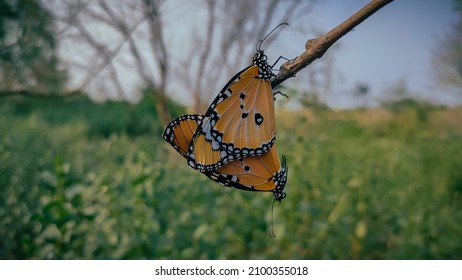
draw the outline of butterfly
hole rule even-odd
[[[246,157],[262,155],[268,152],[275,142],[276,132],[274,98],[270,80],[275,75],[272,71],[272,66],[268,64],[267,57],[260,48],[262,43],[280,24],[275,28],[258,43],[251,65],[239,72],[227,83],[214,100],[206,112],[202,121],[193,135],[187,154],[187,161],[191,167],[200,171],[210,171],[215,170],[229,163]]]
[[[226,186],[248,191],[260,191],[267,192],[272,191],[274,196],[274,201],[281,201],[286,195],[283,191],[286,183],[288,170],[285,157],[282,155],[282,165],[278,155],[275,144],[267,153],[257,156],[243,158],[239,160],[231,161],[216,170],[202,171],[207,177],[216,182]],[[178,151],[185,159],[188,155],[188,151],[195,132],[206,117],[198,114],[191,114],[189,115],[183,115],[175,119],[168,124],[163,132],[162,137]]]

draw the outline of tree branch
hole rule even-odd
[[[276,78],[271,83],[272,87],[274,88],[289,78],[294,77],[296,73],[310,64],[315,60],[322,57],[327,50],[338,40],[350,31],[355,27],[384,6],[392,2],[394,0],[373,0],[342,23],[325,34],[317,38],[308,40],[305,46],[306,51],[301,54],[292,61],[289,61],[283,64]]]
[[[202,52],[199,57],[199,61],[197,69],[198,77],[202,77],[206,69],[207,64],[205,62],[211,50],[214,37],[215,33],[214,31],[216,23],[216,16],[215,12],[216,0],[208,0],[206,3],[208,12],[207,29],[205,38],[205,42],[203,42],[203,46]],[[192,94],[194,98],[196,105],[202,104],[201,96],[202,98],[201,90],[203,86],[204,79],[196,79],[195,86]]]

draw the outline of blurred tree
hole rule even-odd
[[[40,1],[36,0],[18,0],[14,1],[0,0],[0,95],[4,95],[18,93],[27,93],[47,95],[54,94],[61,94],[66,81],[66,73],[60,64],[56,55],[57,45],[55,37],[55,29],[53,16],[48,10],[43,7]]]
[[[124,78],[133,72],[140,78],[144,88],[148,88],[153,95],[155,105],[162,123],[167,123],[171,118],[165,93],[169,70],[169,56],[163,32],[164,28],[161,10],[164,0],[117,1],[113,2],[102,0],[97,1],[78,0],[74,1],[49,2],[60,22],[62,40],[77,46],[83,46],[82,53],[74,57],[68,59],[68,63],[84,72],[84,78],[79,88],[85,88],[95,81],[100,92],[116,92],[119,98],[127,99],[128,95],[123,86]],[[90,52],[87,57],[82,58],[81,54]],[[119,63],[124,64],[122,70]]]
[[[454,0],[454,9],[458,14],[458,19],[451,27],[450,32],[447,33],[440,44],[434,58],[435,69],[438,80],[442,85],[456,88],[462,94],[462,0]]]
[[[139,80],[142,88],[153,94],[155,104],[162,121],[166,124],[171,118],[167,105],[167,91],[171,89],[184,92],[182,97],[191,98],[196,111],[210,101],[211,96],[217,93],[228,79],[250,62],[257,41],[273,27],[277,24],[307,13],[313,6],[313,1],[292,0],[288,1],[252,1],[242,0],[229,2],[212,0],[192,1],[136,0],[137,1],[76,0],[72,1],[54,1],[48,2],[60,23],[61,37],[68,51],[75,51],[73,55],[66,56],[66,60],[73,69],[79,69],[79,74],[84,73],[80,88],[97,86],[99,93],[107,94],[104,99],[117,92],[117,98],[124,99],[133,97],[125,83],[128,79]],[[266,48],[279,35],[276,31],[265,43]]]

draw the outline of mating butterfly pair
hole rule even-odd
[[[270,81],[273,76],[272,67],[267,62],[267,57],[260,48],[261,44],[271,32],[260,41],[252,64],[235,75],[220,92],[204,115],[182,115],[167,125],[162,137],[175,148],[186,159],[191,167],[198,170],[214,181],[226,186],[252,191],[272,191],[274,195],[274,201],[281,201],[285,196],[283,190],[286,183],[288,169],[283,155],[281,164],[275,144],[276,125],[275,120],[274,98]]]

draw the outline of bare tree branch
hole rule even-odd
[[[198,65],[197,74],[198,77],[202,77],[205,71],[206,67],[206,63],[200,63],[206,61],[208,55],[209,55],[214,37],[215,19],[216,15],[215,11],[215,7],[216,3],[215,0],[207,0],[208,17],[207,28],[206,36],[204,44],[205,47],[203,48],[202,52],[199,57],[199,61]],[[204,79],[196,79],[195,87],[192,93],[197,104],[202,104],[201,93]]]
[[[152,76],[147,73],[146,68],[148,68],[144,65],[144,61],[140,52],[132,36],[132,30],[128,27],[126,22],[118,17],[111,9],[105,1],[100,1],[100,6],[109,16],[112,22],[112,24],[122,35],[126,42],[128,42],[130,50],[132,54],[135,61],[137,70],[140,75],[144,81],[148,83],[152,87],[154,87],[154,81],[152,80]]]
[[[153,56],[154,56],[158,63],[158,68],[160,77],[159,79],[159,83],[157,87],[161,95],[165,95],[165,89],[168,77],[169,65],[169,54],[167,50],[164,34],[163,28],[165,27],[162,21],[161,16],[160,7],[163,1],[157,0],[144,0],[144,16],[149,24],[149,32],[150,38],[149,42],[151,47]]]
[[[144,16],[147,20],[150,38],[149,42],[151,47],[153,56],[157,61],[157,66],[159,74],[159,81],[156,88],[156,92],[154,94],[154,102],[161,120],[164,125],[170,121],[171,117],[167,104],[166,89],[168,79],[170,60],[166,45],[164,34],[164,30],[165,26],[162,21],[161,14],[162,14],[160,9],[163,1],[159,0],[144,0]]]
[[[88,44],[92,46],[96,50],[98,57],[95,58],[103,57],[103,63],[97,67],[92,67],[88,72],[87,76],[82,83],[81,88],[85,88],[93,79],[96,75],[104,69],[113,59],[116,55],[118,51],[114,53],[107,50],[106,46],[101,44],[90,34],[86,28],[79,19],[75,19],[75,25],[81,34]]]
[[[142,86],[152,94],[156,108],[162,122],[166,124],[171,118],[167,104],[166,89],[170,62],[169,51],[164,33],[166,28],[162,20],[161,6],[166,2],[158,0],[116,1],[98,0],[75,0],[63,2],[55,2],[55,12],[62,25],[62,40],[72,41],[72,47],[77,46],[85,51],[68,58],[70,64],[80,56],[84,58],[86,63],[78,67],[84,70],[83,82],[81,88],[98,85],[97,93],[107,88],[106,94],[118,92],[118,96],[126,99],[133,98],[133,94],[126,94],[127,84],[132,82],[122,74],[129,68],[129,75],[140,81]],[[126,66],[121,65],[124,61],[128,62]]]
[[[289,61],[283,64],[277,76],[271,83],[272,87],[274,88],[289,78],[294,77],[296,73],[310,64],[315,60],[322,57],[327,50],[338,40],[370,16],[386,5],[392,2],[394,0],[373,0],[342,23],[325,34],[317,38],[308,40],[305,46],[306,50],[295,59],[293,61]]]
[[[70,39],[87,44],[95,51],[94,55],[83,64],[78,65],[77,63],[70,61],[67,63],[85,71],[85,77],[78,88],[83,89],[87,87],[106,69],[108,75],[114,84],[116,92],[120,98],[125,99],[128,97],[121,83],[118,69],[113,62],[126,44],[129,38],[122,36],[121,41],[110,45],[106,42],[102,42],[92,31],[91,25],[95,23],[101,23],[117,30],[121,28],[116,16],[109,9],[93,9],[90,5],[93,1],[77,1],[63,4],[60,10],[65,11],[65,15],[57,15],[56,18],[64,24],[60,34],[61,38]],[[129,27],[128,33],[133,33],[146,19],[137,19],[137,21]],[[75,29],[78,33],[72,34],[71,29]],[[100,2],[101,7],[105,4]],[[92,23],[90,20],[96,20]]]

